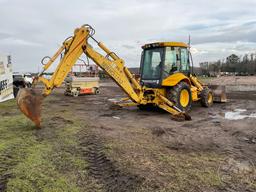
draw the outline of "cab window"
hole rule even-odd
[[[165,60],[163,71],[163,74],[164,78],[169,76],[173,71],[177,70],[177,66],[176,53],[174,49],[170,47],[166,47]]]
[[[189,70],[189,66],[188,57],[189,59],[188,54],[188,50],[186,48],[182,48],[180,49],[181,53],[181,71],[188,71]]]
[[[163,48],[153,48],[155,49],[151,49],[145,50],[144,54],[143,67],[143,71],[142,78],[145,79],[159,79],[161,74],[161,69],[162,57],[164,50]]]
[[[171,74],[177,71],[180,71],[181,59],[180,52],[180,48],[178,47],[166,47],[165,58],[165,62],[163,72],[163,77],[165,78],[167,77]]]

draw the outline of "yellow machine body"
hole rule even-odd
[[[191,84],[190,79],[185,75],[182,73],[176,73],[172,75],[171,75],[163,80],[162,85],[163,86],[173,86],[177,85],[180,81],[184,81],[188,83],[190,86]]]

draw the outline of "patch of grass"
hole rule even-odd
[[[15,178],[10,180],[8,184],[8,191],[21,191],[25,189],[25,188],[41,190],[42,191],[79,191],[75,184],[71,182],[68,177],[59,173],[51,161],[50,162],[48,156],[52,151],[52,146],[45,144],[37,144],[32,146],[27,149],[28,156],[24,161],[20,163],[14,168],[13,173],[15,176]]]
[[[28,122],[24,117],[23,115],[18,115],[14,116],[2,117],[0,120],[0,133],[1,131],[0,140],[0,153],[9,148],[12,147],[16,146],[20,146],[20,148],[19,152],[22,152],[23,146],[26,147],[32,144],[33,144],[33,139],[30,138],[33,136],[32,129],[33,131],[33,126],[30,125],[32,124],[28,124]]]
[[[8,172],[12,175],[7,181],[7,191],[42,191],[49,192],[54,191],[58,192],[67,191],[87,191],[87,189],[92,189],[89,191],[94,191],[93,188],[98,185],[90,178],[88,178],[87,170],[88,164],[81,153],[79,153],[79,145],[77,139],[77,132],[82,129],[79,121],[75,121],[73,115],[66,113],[59,114],[61,118],[67,119],[71,117],[74,123],[69,123],[61,122],[55,122],[50,118],[54,116],[53,111],[48,111],[44,116],[46,126],[40,130],[36,129],[33,124],[22,114],[17,111],[16,105],[16,101],[9,101],[0,104],[0,112],[5,112],[9,110],[16,110],[16,114],[7,115],[0,118],[0,158],[0,166],[0,176]],[[85,126],[83,123],[83,129]]]
[[[222,183],[219,177],[218,168],[218,163],[223,159],[215,154],[187,154],[177,154],[167,155],[161,154],[160,160],[167,164],[167,166],[172,167],[166,173],[169,177],[173,178],[173,182],[168,185],[168,188],[179,191],[179,190],[184,191],[188,190],[192,187],[197,188],[204,187],[202,188],[221,186]]]
[[[5,110],[6,109],[13,108],[16,104],[16,100],[14,99],[13,99],[3,102],[0,103],[0,110]]]

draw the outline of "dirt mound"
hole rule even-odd
[[[211,84],[224,85],[230,85],[234,84],[239,85],[245,85],[243,84],[250,85],[255,85],[256,81],[256,80],[255,76],[222,76],[220,77],[207,80],[208,79],[206,79],[203,81],[208,82]]]

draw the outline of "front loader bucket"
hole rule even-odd
[[[213,94],[213,101],[216,102],[227,102],[226,89],[226,87],[222,85],[208,85],[208,87],[212,90]]]
[[[43,98],[35,89],[27,88],[22,88],[24,89],[20,89],[18,93],[16,98],[17,102],[17,104],[19,107],[22,113],[26,115],[29,119],[35,123],[36,127],[40,128],[41,118],[41,110],[42,98]]]

